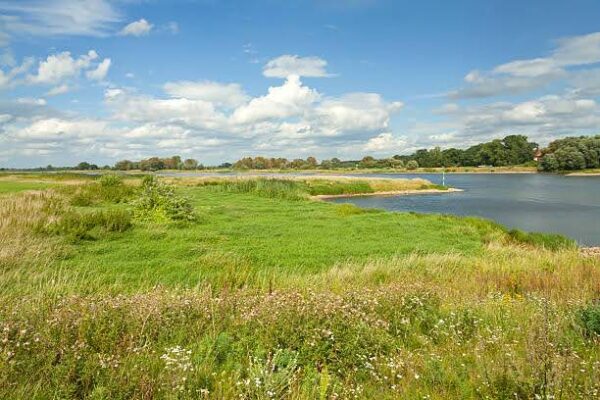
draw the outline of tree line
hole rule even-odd
[[[552,141],[546,149],[539,149],[538,143],[530,142],[525,135],[510,135],[503,138],[475,145],[465,149],[450,148],[442,150],[439,146],[429,149],[420,149],[409,155],[395,155],[389,158],[376,158],[372,156],[366,156],[359,160],[341,160],[337,158],[326,159],[319,162],[314,156],[289,160],[281,157],[245,157],[232,164],[224,163],[218,166],[207,167],[192,158],[183,159],[179,156],[163,157],[151,157],[137,161],[123,160],[119,161],[112,167],[107,165],[102,167],[84,161],[74,167],[61,169],[94,170],[100,169],[156,171],[168,169],[177,170],[199,170],[217,168],[230,168],[241,170],[291,169],[295,170],[312,169],[368,169],[385,168],[414,170],[418,168],[491,166],[495,167],[523,165],[537,166],[540,171],[576,170],[600,167],[600,135],[592,136],[569,137]],[[58,168],[50,166],[36,170],[53,170]]]
[[[537,169],[550,172],[562,170],[580,170],[588,168],[600,168],[600,135],[592,136],[569,137],[556,140],[550,143],[548,147],[542,151],[542,155]]]
[[[324,160],[319,163],[315,157],[309,157],[305,160],[301,159],[288,160],[284,158],[250,157],[242,158],[233,164],[233,168],[238,169],[310,169],[363,168],[367,169],[374,168],[392,168],[413,170],[420,167],[428,168],[441,167],[480,166],[501,166],[520,165],[533,162],[535,153],[538,147],[537,143],[529,142],[526,136],[520,135],[510,135],[502,139],[498,139],[485,143],[478,144],[467,149],[461,149],[451,148],[442,150],[439,146],[432,149],[421,149],[410,155],[395,155],[390,158],[378,159],[368,155],[359,160],[343,161],[337,158]]]

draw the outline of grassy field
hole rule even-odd
[[[310,195],[432,188],[428,182],[330,178],[296,179],[123,179],[110,176],[98,178],[37,177],[35,182],[51,186],[50,190],[31,192],[4,188],[31,182],[32,178],[0,178],[0,191],[12,192],[0,197],[0,398],[172,399],[225,398],[264,399],[446,399],[450,398],[501,399],[597,398],[600,394],[600,259],[582,256],[572,242],[559,236],[509,231],[491,222],[472,218],[385,212],[310,200]]]

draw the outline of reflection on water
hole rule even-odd
[[[575,239],[582,245],[600,245],[600,177],[568,177],[556,175],[534,174],[447,174],[446,183],[450,187],[462,188],[464,192],[428,195],[385,197],[359,197],[331,200],[338,203],[349,202],[362,207],[381,208],[394,211],[408,211],[476,216],[492,219],[511,228],[518,228],[528,231],[536,231],[561,233]],[[441,185],[441,174],[367,174],[366,177],[409,178],[424,178]],[[272,176],[300,176],[309,174],[256,174]],[[193,172],[176,175],[198,176],[207,174]]]

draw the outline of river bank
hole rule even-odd
[[[348,194],[326,195],[315,195],[310,198],[321,200],[341,198],[361,197],[376,196],[383,196],[381,197],[390,196],[417,195],[436,194],[442,194],[449,193],[462,192],[462,189],[454,188],[448,188],[444,189],[426,189],[408,190],[386,191],[377,192],[369,193],[354,193]]]

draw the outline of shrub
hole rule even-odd
[[[589,337],[600,336],[600,302],[596,302],[585,307],[578,313],[579,321],[584,330],[584,334]]]
[[[100,185],[103,187],[113,187],[118,186],[123,184],[123,180],[122,176],[114,174],[105,174],[107,175],[102,175],[100,179],[99,180]]]
[[[93,205],[104,202],[113,203],[122,203],[129,200],[134,191],[133,187],[124,184],[122,177],[114,174],[102,175],[98,181],[77,187],[71,196],[70,203],[71,205],[80,207]]]
[[[181,221],[193,221],[197,219],[197,215],[191,202],[188,198],[178,194],[173,186],[162,183],[155,176],[148,176],[143,179],[141,191],[138,198],[134,201],[135,215],[138,219],[158,222],[162,222],[170,220]]]

